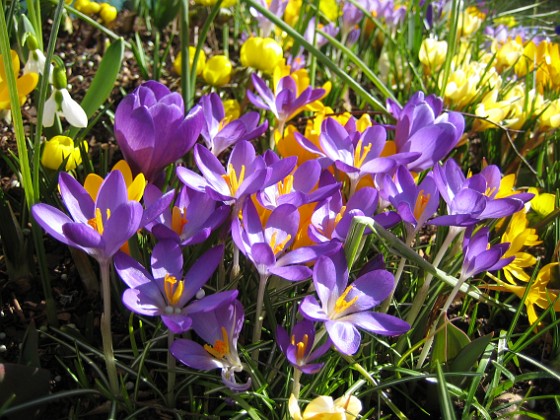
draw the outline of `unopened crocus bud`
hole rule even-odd
[[[252,67],[258,70],[268,73],[272,72],[282,60],[283,56],[283,51],[281,46],[276,41],[271,38],[251,37],[242,45],[240,52],[240,60],[243,66],[248,67]]]
[[[45,143],[41,159],[42,166],[52,170],[58,170],[62,164],[66,159],[65,171],[74,170],[82,161],[82,159],[79,147],[74,145],[73,140],[69,137],[60,135],[54,137]],[[87,152],[88,148],[87,142],[83,141],[84,150]]]
[[[108,3],[102,3],[100,9],[99,14],[104,24],[106,25],[110,23],[116,19],[117,15],[117,8]]]
[[[426,73],[430,73],[439,70],[445,61],[447,53],[447,41],[439,41],[433,38],[428,38],[423,40],[419,53],[419,60],[423,65]]]
[[[201,49],[197,60],[196,73],[197,76],[200,76],[202,73],[206,64],[206,56],[205,51]],[[182,62],[182,56],[181,52],[179,52],[173,64],[174,71],[180,76],[182,72],[181,70]],[[196,51],[196,47],[192,46],[189,46],[189,60],[191,71],[192,69],[194,58]]]
[[[228,57],[224,55],[217,55],[210,58],[207,62],[205,67],[203,71],[203,77],[206,82],[211,85],[217,87],[222,86],[230,82],[232,70],[232,65]]]

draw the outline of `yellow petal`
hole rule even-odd
[[[84,182],[84,187],[89,194],[93,201],[95,202],[101,185],[104,179],[97,174],[91,173],[87,175],[87,176]]]

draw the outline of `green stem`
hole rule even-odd
[[[189,0],[182,0],[182,3],[180,11],[180,44],[182,61],[181,59],[181,89],[185,107],[185,114],[192,104],[191,102],[194,95],[191,88],[190,81],[190,75],[191,69],[189,63],[189,45],[190,39],[189,32],[190,28],[189,21]],[[197,72],[194,68],[193,72]]]
[[[175,408],[175,398],[174,393],[176,378],[176,360],[169,350],[167,354],[168,382],[167,383],[167,400],[169,408]],[[171,331],[168,334],[168,350],[173,343],[174,339],[174,335]]]
[[[264,298],[267,282],[269,275],[261,274],[259,280],[259,285],[256,306],[255,321],[252,338],[252,342],[254,345],[259,342],[261,338],[262,328],[264,317],[263,308]],[[258,362],[259,352],[258,346],[253,352],[252,356],[255,362]]]
[[[103,312],[101,318],[100,327],[101,331],[103,352],[104,355],[111,393],[115,396],[117,396],[119,389],[118,379],[113,349],[111,323],[111,295],[110,272],[110,266],[111,260],[99,261],[102,289]]]
[[[295,367],[294,366],[294,371],[292,389],[291,393],[297,398],[299,399],[299,397],[301,386],[300,381],[302,373],[303,372]]]
[[[425,280],[417,294],[412,304],[412,306],[407,316],[406,321],[412,325],[415,321],[422,307],[423,307],[428,294],[431,282],[434,276],[432,273],[428,273]],[[448,251],[453,241],[463,229],[456,227],[450,227],[447,235],[443,243],[435,257],[432,265],[437,268]]]
[[[403,255],[399,262],[397,270],[394,277],[394,286],[389,296],[385,299],[380,308],[380,312],[386,313],[388,311],[390,304],[398,285],[403,272],[405,264],[407,259]],[[405,245],[410,246],[416,234],[416,230],[410,225],[406,223],[406,234]]]

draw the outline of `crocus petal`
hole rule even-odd
[[[314,321],[326,321],[329,319],[328,315],[319,304],[315,297],[311,296],[306,296],[299,306],[299,310],[305,318]]]
[[[403,334],[410,329],[410,325],[406,322],[394,316],[388,314],[375,312],[359,312],[347,316],[343,318],[348,323],[352,323],[358,327],[370,332],[382,335],[386,335],[390,336]]]
[[[185,288],[182,296],[178,304],[180,306],[185,305],[208,281],[218,266],[223,257],[224,249],[223,245],[220,245],[209,250],[196,260],[187,273],[185,277]]]
[[[167,274],[180,278],[182,277],[183,259],[183,255],[181,247],[175,241],[159,241],[153,249],[151,260],[151,268],[154,279],[163,279]]]
[[[305,280],[311,277],[312,273],[311,269],[305,266],[285,266],[283,267],[269,267],[269,272],[287,280],[292,281],[298,281]]]
[[[102,248],[104,244],[102,236],[95,230],[88,225],[80,223],[68,223],[62,226],[62,232],[71,242],[78,245],[83,248]],[[104,257],[110,257],[110,254],[104,253]]]
[[[191,327],[192,323],[192,319],[185,315],[181,314],[168,315],[162,314],[161,318],[166,327],[173,333],[178,334],[188,331]]]
[[[130,288],[123,291],[122,300],[125,306],[131,311],[141,315],[150,316],[156,316],[161,314],[164,302],[160,292],[156,285],[152,283],[146,283],[138,288]]]
[[[128,255],[120,252],[114,256],[114,263],[115,269],[121,279],[131,288],[137,287],[145,283],[150,283],[153,279],[151,275],[145,270],[145,268],[134,259]]]
[[[46,232],[57,240],[67,245],[76,247],[78,245],[67,237],[63,231],[63,226],[74,222],[66,214],[51,206],[43,203],[38,203],[33,206],[31,211],[35,220]]]
[[[67,209],[72,217],[76,222],[87,223],[87,221],[95,216],[94,203],[89,194],[80,183],[69,174],[65,172],[61,172],[59,175],[59,185],[61,196]]]
[[[187,339],[177,339],[170,347],[170,351],[176,359],[177,359],[182,363],[194,369],[203,370],[210,370],[224,367],[223,364],[215,359],[199,344]]]
[[[105,251],[108,256],[111,256],[115,254],[123,244],[135,234],[139,228],[142,215],[142,207],[140,203],[136,202],[129,202],[120,206],[112,213],[110,218],[107,220],[103,237],[105,242]]]
[[[339,321],[329,321],[324,324],[331,340],[339,352],[346,355],[352,355],[357,352],[361,341],[361,337],[359,332],[351,322],[346,322],[338,320]]]

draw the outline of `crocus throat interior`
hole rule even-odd
[[[225,327],[222,326],[221,329],[222,335],[222,339],[216,339],[213,346],[206,344],[204,345],[204,349],[211,355],[218,359],[224,359],[225,355],[229,354],[229,345],[228,334]]]
[[[336,314],[340,314],[347,310],[349,308],[357,301],[358,297],[359,296],[356,296],[352,299],[350,301],[346,301],[346,298],[354,286],[353,285],[349,285],[336,301],[334,310]]]
[[[230,190],[231,195],[234,197],[240,185],[243,183],[245,175],[245,165],[242,165],[239,177],[237,175],[235,169],[232,164],[229,164],[227,174],[222,175],[222,179],[223,178],[227,184]]]

